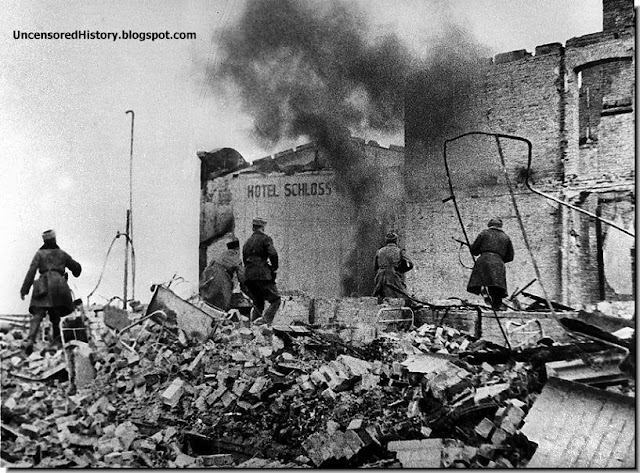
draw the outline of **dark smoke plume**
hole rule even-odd
[[[366,159],[361,147],[350,136],[350,132],[365,133],[369,130],[390,133],[402,130],[404,125],[404,92],[415,63],[407,47],[395,36],[389,35],[370,41],[366,39],[370,28],[362,12],[346,2],[320,2],[284,0],[250,0],[239,22],[222,34],[221,51],[224,57],[212,75],[231,84],[240,95],[245,110],[253,117],[256,137],[271,148],[284,138],[309,137],[326,150],[340,190],[350,198],[356,210],[357,232],[354,250],[346,263],[343,289],[346,294],[369,295],[373,286],[372,261],[390,218],[399,202],[382,195],[382,175]],[[445,87],[449,78],[443,77]]]

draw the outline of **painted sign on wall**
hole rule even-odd
[[[283,182],[268,184],[261,183],[259,184],[246,184],[246,198],[251,199],[286,197],[302,197],[329,196],[334,192],[333,187],[333,183],[327,180],[319,180],[321,181],[291,182]]]

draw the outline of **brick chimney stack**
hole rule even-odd
[[[603,0],[603,31],[621,28],[627,26],[631,26],[635,24],[635,19],[634,0]]]

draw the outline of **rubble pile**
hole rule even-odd
[[[497,364],[458,355],[491,353],[492,345],[450,327],[425,324],[411,331],[382,333],[370,343],[348,343],[338,336],[339,329],[322,329],[309,325],[249,326],[240,318],[222,320],[207,341],[190,340],[182,333],[175,334],[152,322],[128,330],[126,346],[115,330],[102,326],[99,337],[105,346],[90,355],[96,379],[70,396],[67,392],[69,385],[63,350],[37,350],[27,358],[20,350],[19,331],[2,334],[2,464],[14,467],[251,467],[487,467],[504,468],[525,466],[536,448],[519,430],[542,385],[539,372],[528,363],[509,359]]]

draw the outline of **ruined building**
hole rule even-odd
[[[450,237],[463,238],[452,200],[443,202],[450,194],[443,156],[444,141],[474,130],[523,137],[532,142],[531,183],[536,189],[611,221],[635,234],[634,136],[635,36],[633,1],[604,0],[603,31],[568,40],[565,45],[554,43],[537,47],[534,55],[522,50],[498,54],[493,60],[477,66],[452,94],[458,98],[455,113],[444,127],[439,109],[431,107],[424,89],[430,86],[417,74],[407,89],[405,115],[406,187],[409,198],[404,219],[408,250],[418,263],[408,282],[414,292],[437,298],[464,294],[464,284],[470,272],[459,263],[459,244]],[[527,145],[510,140],[500,140],[506,166],[529,242],[549,298],[570,305],[608,301],[633,301],[635,238],[528,190],[525,184],[527,165]],[[505,230],[513,239],[517,259],[507,267],[510,290],[522,287],[537,276],[511,201],[495,138],[477,135],[459,139],[446,148],[458,208],[471,239],[484,227],[491,216],[503,216]],[[461,259],[467,266],[473,264],[464,250]],[[537,281],[530,291],[540,294],[542,289]]]
[[[251,219],[258,215],[270,221],[267,228],[282,256],[278,282],[283,290],[301,290],[316,296],[370,295],[373,254],[387,228],[399,230],[401,244],[414,259],[415,269],[407,275],[408,291],[423,299],[471,298],[465,289],[473,260],[455,239],[465,239],[455,210],[444,161],[444,143],[462,134],[476,131],[518,136],[532,142],[531,169],[525,143],[501,139],[498,145],[492,136],[472,135],[447,143],[447,160],[454,194],[468,238],[472,240],[492,216],[500,215],[516,249],[516,260],[507,266],[510,292],[538,278],[527,290],[574,307],[606,301],[616,307],[633,306],[635,269],[635,239],[628,234],[535,193],[526,186],[526,177],[536,190],[602,217],[635,234],[634,62],[635,26],[633,3],[628,0],[603,0],[603,31],[537,47],[533,54],[524,50],[502,53],[434,86],[432,75],[419,71],[409,79],[405,93],[405,147],[382,148],[375,143],[351,139],[381,178],[378,190],[390,204],[382,210],[377,203],[364,209],[356,203],[358,186],[348,187],[314,143],[247,164],[237,152],[228,148],[200,155],[202,169],[200,269],[233,233],[243,241],[249,236]],[[506,171],[523,227],[518,220],[498,151],[503,153]],[[363,216],[370,218],[369,226],[357,224]],[[372,244],[362,246],[367,237]]]
[[[232,232],[243,244],[252,233],[251,224],[253,218],[259,216],[269,221],[265,231],[273,238],[279,256],[278,287],[286,291],[303,291],[312,296],[370,295],[373,288],[373,255],[369,254],[383,238],[385,229],[397,225],[391,212],[403,201],[402,171],[405,151],[399,146],[381,147],[376,142],[353,138],[349,140],[354,153],[360,153],[365,161],[377,169],[384,169],[379,190],[391,208],[384,219],[381,211],[372,211],[373,234],[357,236],[360,230],[356,208],[358,189],[354,189],[355,184],[339,177],[328,165],[327,152],[311,143],[257,160],[250,167],[237,152],[228,148],[207,153],[199,153],[201,168],[200,272],[215,253],[220,253]],[[371,243],[368,253],[358,245],[358,237]],[[348,263],[351,255],[355,256],[352,265]]]

